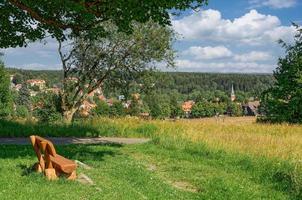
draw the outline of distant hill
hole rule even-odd
[[[233,83],[236,92],[248,93],[249,96],[258,96],[265,90],[271,86],[274,82],[273,75],[267,74],[231,74],[209,73],[175,72],[158,72],[156,80],[156,88],[159,92],[164,93],[168,93],[173,90],[178,92],[184,95],[188,95],[195,91],[215,91],[217,90],[225,92],[227,95],[230,91]],[[51,86],[55,84],[59,84],[62,76],[62,71],[43,70],[39,71],[32,70],[8,69],[11,74],[21,74],[25,80],[30,79],[42,79],[46,80],[48,86]]]

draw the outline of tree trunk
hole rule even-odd
[[[74,109],[68,110],[63,111],[63,118],[65,123],[70,124],[71,124],[72,121],[75,113],[77,109],[76,109],[72,108]]]

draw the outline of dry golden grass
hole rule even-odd
[[[185,137],[194,142],[205,142],[208,146],[216,148],[223,149],[228,151],[246,153],[258,156],[265,156],[298,161],[302,159],[302,126],[296,125],[281,124],[277,125],[256,123],[256,119],[252,117],[240,117],[236,118],[227,118],[218,120],[214,118],[189,120],[180,120],[176,122],[153,122],[165,129],[171,134],[175,131]],[[160,131],[163,133],[167,131]]]
[[[127,136],[132,131],[129,131],[145,125],[152,124],[158,127],[155,134],[162,138],[166,136],[174,138],[178,138],[182,137],[194,142],[202,142],[215,149],[223,149],[230,152],[236,152],[259,156],[264,156],[274,158],[279,158],[301,162],[302,154],[302,125],[274,124],[266,124],[256,123],[256,118],[252,117],[227,117],[223,119],[208,118],[204,119],[182,120],[173,121],[167,120],[166,121],[158,120],[146,121],[134,118],[108,119],[107,118],[97,119],[91,123],[97,126],[100,124],[111,124],[115,127],[119,127],[117,131],[123,135]]]

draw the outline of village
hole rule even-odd
[[[88,94],[87,99],[83,101],[79,109],[79,113],[81,117],[89,117],[91,114],[93,109],[97,108],[97,102],[96,104],[95,99],[106,103],[110,108],[115,102],[120,102],[125,110],[129,109],[133,100],[137,101],[138,104],[143,105],[144,103],[139,93],[134,93],[131,95],[133,99],[125,100],[123,95],[119,95],[116,97],[107,98],[104,96],[101,86]],[[30,97],[35,97],[41,93],[51,93],[57,95],[59,95],[61,91],[60,87],[55,85],[52,87],[47,87],[46,81],[42,79],[30,79],[26,80],[23,84],[14,84],[14,75],[10,75],[11,85],[11,89],[17,92],[19,92],[23,86],[21,85],[25,85],[29,90]],[[230,98],[230,102],[234,102],[238,107],[242,109],[237,116],[256,116],[260,114],[259,111],[260,101],[251,99],[250,101],[244,103],[236,101],[236,97],[235,90],[232,84]],[[189,118],[194,118],[192,115],[192,111],[196,102],[193,100],[186,100],[188,101],[179,102],[179,106],[182,114],[174,117],[180,118],[178,117]],[[216,110],[212,117],[227,116],[232,116],[232,111],[228,110],[223,112]],[[143,112],[138,113],[138,116],[146,119],[151,118],[150,112],[145,112],[141,111]],[[68,81],[73,82],[78,82],[77,78],[69,78]],[[216,98],[216,101],[218,102],[220,98]],[[84,86],[88,88],[88,85]]]

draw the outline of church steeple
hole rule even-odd
[[[232,102],[235,101],[236,97],[233,85],[232,83],[231,96],[231,100]]]

